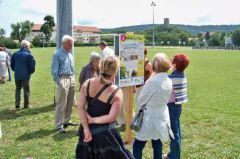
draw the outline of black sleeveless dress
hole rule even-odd
[[[89,127],[92,135],[92,139],[91,141],[87,143],[83,142],[84,138],[84,134],[82,126],[80,126],[79,131],[79,141],[76,150],[76,158],[79,159],[134,159],[134,158],[130,152],[125,148],[123,142],[119,133],[116,129],[115,127],[115,123],[111,123],[107,124],[90,124]],[[90,80],[89,80],[87,88],[87,100],[88,106],[87,111],[89,115],[93,117],[97,117],[109,114],[112,104],[111,106],[111,101],[112,99],[119,89],[119,88],[114,91],[111,95],[106,103],[99,100],[98,99],[98,98],[103,92],[106,88],[110,86],[111,85],[106,85],[99,91],[95,97],[90,97],[89,90],[90,84]]]

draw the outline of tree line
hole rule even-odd
[[[197,34],[193,34],[176,25],[155,25],[154,28],[155,45],[168,46],[194,46],[198,45],[203,46],[225,46],[225,39],[226,37],[230,38],[235,46],[240,46],[240,28],[232,32],[201,32]],[[12,31],[9,38],[4,38],[6,31],[2,28],[0,28],[0,44],[5,44],[7,47],[12,48],[18,47],[16,41],[21,41],[26,38],[26,36],[32,32],[32,28],[34,23],[27,20],[26,21],[14,23],[11,26]],[[37,37],[33,38],[32,44],[37,47],[41,47],[44,41],[49,42],[55,27],[54,17],[50,15],[44,16],[44,23],[41,27],[40,31],[44,34],[44,39]],[[152,45],[153,29],[148,27],[146,30],[135,31],[135,34],[141,34],[145,36],[145,45]],[[127,32],[126,29],[119,28],[119,29],[108,30],[107,32],[103,32],[100,34],[109,33],[114,33],[123,34]],[[104,36],[100,39],[107,41],[112,46],[114,41],[112,36],[110,36]],[[94,46],[92,43],[88,45]],[[84,46],[79,44],[78,46]]]

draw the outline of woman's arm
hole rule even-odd
[[[79,81],[81,87],[85,81],[86,77],[86,67],[84,66],[81,71],[79,77]]]
[[[119,90],[113,99],[112,106],[110,111],[108,115],[101,116],[99,117],[92,117],[88,115],[88,119],[89,123],[102,124],[111,123],[115,121],[116,121],[117,116],[118,116],[122,106],[122,102],[123,98],[122,90]]]
[[[82,86],[80,91],[80,95],[78,101],[77,108],[78,106],[78,112],[80,117],[81,123],[83,127],[84,131],[84,142],[88,142],[92,140],[92,138],[88,123],[86,110],[85,109],[86,99],[86,95],[87,85],[89,81],[88,79]]]

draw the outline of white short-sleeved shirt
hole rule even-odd
[[[102,51],[101,55],[99,55],[103,58],[105,58],[109,56],[114,56],[115,55],[114,50],[108,47],[105,47]]]

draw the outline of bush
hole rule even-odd
[[[239,46],[240,46],[240,30],[235,30],[233,33],[232,38],[234,45]]]
[[[0,38],[0,45],[4,45],[8,48],[11,49],[15,49],[20,47],[20,44],[16,42],[9,38]]]
[[[40,41],[40,39],[35,37],[32,42],[33,46],[36,47],[43,47],[43,43],[41,39]]]
[[[75,42],[74,43],[75,48],[76,47],[83,46],[98,46],[100,44],[96,43],[82,43],[77,41]]]
[[[56,43],[52,41],[51,41],[48,43],[43,43],[43,40],[39,38],[35,37],[32,42],[33,46],[36,47],[43,47],[44,44],[44,47],[56,47]]]

